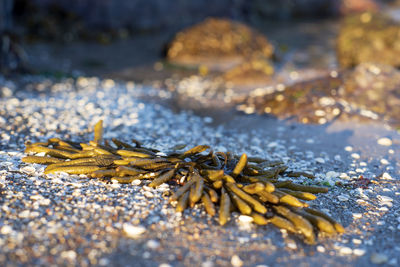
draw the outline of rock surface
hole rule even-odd
[[[361,109],[367,109],[378,114],[387,121],[400,125],[400,73],[398,70],[390,66],[379,64],[373,64],[365,63],[357,66],[346,79],[344,84],[345,90],[346,100]]]
[[[367,62],[380,63],[398,67],[400,64],[400,57],[398,57],[400,50],[400,24],[387,16],[377,13],[366,12],[361,14],[348,17],[343,21],[337,40],[337,55],[340,65],[344,67],[350,67]]]
[[[342,77],[329,77],[318,78],[310,81],[301,82],[286,88],[282,85],[275,88],[266,88],[272,90],[256,91],[250,95],[245,104],[237,107],[247,113],[252,113],[254,112],[271,114],[282,119],[294,119],[304,123],[318,123],[323,124],[336,118],[341,112],[341,106],[334,98],[338,93],[342,81]]]
[[[391,66],[380,64],[364,63],[359,65],[353,70],[344,71],[340,74],[334,72],[329,76],[298,83],[288,87],[280,86],[266,90],[254,90],[247,99],[245,104],[239,106],[239,109],[248,113],[258,112],[259,113],[268,113],[283,119],[293,119],[305,123],[318,123],[323,124],[331,121],[339,116],[346,118],[355,116],[359,119],[382,119],[397,128],[400,124],[400,94],[398,90],[400,86],[400,72]]]
[[[241,23],[226,19],[210,18],[204,21],[178,33],[170,44],[167,53],[167,58],[170,62],[184,65],[195,66],[204,65],[214,70],[224,70],[229,69],[251,58],[263,58],[267,59],[271,57],[273,53],[273,47],[263,35]]]

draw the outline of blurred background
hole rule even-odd
[[[18,69],[23,61],[35,71],[44,72],[52,70],[56,72],[69,72],[73,70],[82,70],[90,74],[104,74],[130,67],[148,64],[162,57],[165,48],[177,32],[209,17],[221,17],[243,22],[257,29],[264,34],[274,43],[283,46],[284,50],[291,47],[301,48],[309,45],[327,42],[331,32],[336,30],[338,18],[354,13],[368,10],[377,11],[396,6],[396,1],[384,0],[285,0],[281,1],[267,0],[223,0],[219,1],[203,0],[194,1],[186,0],[173,0],[169,1],[157,0],[0,0],[0,31],[2,35],[2,69],[3,73]],[[86,42],[86,46],[81,43]]]
[[[1,0],[0,9],[1,58],[0,65],[2,75],[34,74],[53,78],[89,76],[136,82],[175,93],[174,106],[193,109],[197,105],[202,109],[211,107],[226,108],[234,107],[246,113],[268,113],[284,119],[295,116],[299,122],[327,123],[343,113],[358,114],[369,119],[386,118],[390,121],[394,118],[395,125],[400,125],[400,83],[398,67],[400,67],[400,1],[392,0],[222,0],[218,1],[204,0],[31,0]]]

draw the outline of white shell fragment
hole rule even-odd
[[[388,138],[384,137],[385,138],[381,138],[377,140],[377,143],[382,146],[391,146],[392,144],[392,140]]]
[[[342,194],[337,197],[339,201],[348,201],[350,197],[350,196],[346,194]]]
[[[132,238],[137,238],[141,236],[142,234],[146,232],[146,228],[142,226],[136,226],[128,223],[124,223],[123,226],[123,230],[127,237]]]
[[[233,255],[231,259],[231,262],[232,266],[237,267],[241,267],[243,264],[243,262],[238,255]]]

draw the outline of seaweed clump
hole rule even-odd
[[[164,154],[154,149],[142,147],[138,141],[134,140],[134,146],[113,138],[111,143],[103,138],[103,124],[100,120],[95,126],[94,135],[94,140],[84,143],[79,143],[52,138],[45,142],[27,143],[25,153],[32,154],[22,158],[22,162],[46,164],[45,174],[64,172],[71,174],[82,174],[105,181],[114,181],[124,184],[128,184],[137,179],[151,180],[149,186],[154,188],[164,183],[174,183],[180,186],[170,197],[170,202],[175,203],[177,212],[183,212],[188,206],[192,207],[198,203],[202,203],[207,213],[211,216],[218,216],[220,225],[225,225],[230,219],[231,211],[237,211],[241,214],[250,216],[255,224],[261,225],[272,224],[293,233],[302,235],[307,243],[314,244],[317,231],[330,235],[344,232],[344,228],[332,218],[317,210],[310,208],[306,201],[317,199],[316,193],[327,193],[328,187],[311,186],[294,183],[289,179],[285,180],[279,179],[280,176],[291,177],[303,176],[313,179],[314,175],[304,172],[289,172],[282,161],[270,161],[243,154],[239,157],[229,152],[215,152],[206,145],[199,145],[183,152],[184,147],[176,147],[177,150]],[[45,156],[34,155],[39,153]]]

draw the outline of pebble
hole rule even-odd
[[[393,200],[394,199],[388,196],[381,195],[377,195],[377,198],[382,202],[392,202]]]
[[[351,248],[347,247],[341,247],[339,251],[339,253],[345,255],[349,255],[353,253],[353,250]]]
[[[340,173],[333,171],[328,171],[326,174],[326,178],[331,179],[338,178],[340,175]]]
[[[250,241],[250,238],[246,237],[238,237],[238,239],[239,243],[244,244],[242,243],[246,243]]]
[[[317,158],[315,158],[315,160],[317,163],[324,164],[325,162],[325,160],[323,158],[319,157]]]
[[[51,202],[50,199],[42,199],[38,200],[39,205],[44,206],[46,206],[50,205]]]
[[[6,235],[10,234],[12,231],[12,227],[8,225],[4,225],[1,229],[0,232],[1,234]]]
[[[154,250],[160,247],[160,243],[158,241],[154,240],[149,240],[148,242],[147,240],[146,246],[150,249]]]
[[[365,249],[361,249],[358,248],[354,249],[353,250],[353,254],[357,256],[362,256],[366,253]]]
[[[361,156],[357,153],[353,153],[352,152],[351,157],[355,159],[359,159],[360,157]]]
[[[139,185],[141,184],[141,180],[137,179],[135,180],[133,180],[131,184],[134,185],[138,186]]]
[[[269,148],[273,148],[278,146],[280,145],[276,142],[270,142],[268,145]]]
[[[19,213],[19,217],[23,219],[25,218],[29,218],[30,214],[30,211],[29,210],[25,210]]]
[[[398,260],[396,258],[392,258],[392,259],[388,261],[388,264],[392,266],[398,266]]]
[[[146,198],[153,198],[154,196],[154,194],[152,192],[146,191],[145,190],[144,195]]]
[[[250,216],[244,215],[240,215],[238,218],[239,222],[244,223],[251,223],[254,219]]]
[[[204,122],[207,123],[212,123],[213,122],[213,118],[209,117],[204,117]]]
[[[346,194],[342,194],[337,197],[339,201],[348,201],[350,197],[350,196]]]
[[[297,248],[297,246],[295,242],[293,241],[291,241],[287,243],[287,247],[293,250],[296,250]]]
[[[350,178],[350,176],[346,173],[341,173],[339,177],[339,178],[347,180],[351,179]]]
[[[339,161],[341,161],[341,156],[339,155],[335,155],[334,158],[334,160]]]
[[[388,256],[382,253],[373,253],[370,257],[371,262],[375,264],[383,264],[387,262],[388,260]]]
[[[30,166],[25,166],[21,168],[20,167],[20,171],[27,174],[33,174],[37,171],[36,170],[34,167]]]
[[[30,199],[35,200],[43,199],[43,196],[38,194],[36,195],[34,195],[30,196]]]
[[[127,237],[132,238],[137,238],[141,236],[142,234],[146,232],[146,228],[142,226],[136,226],[128,223],[124,223],[123,226],[123,230]]]
[[[308,138],[307,140],[306,138],[306,143],[310,144],[314,144],[315,142],[315,140],[310,138]]]
[[[69,251],[64,251],[60,253],[61,258],[63,258],[71,261],[75,261],[76,259],[77,254],[76,252],[72,250],[67,250]]]
[[[105,266],[110,264],[110,261],[109,260],[105,258],[101,258],[98,262],[100,266]]]
[[[231,262],[232,266],[237,267],[241,267],[243,264],[243,262],[238,255],[233,255],[231,259]]]
[[[373,244],[373,240],[371,239],[367,240],[366,241],[365,239],[364,244],[372,246]]]
[[[390,174],[386,172],[384,172],[382,176],[382,179],[389,180],[394,180]]]
[[[201,267],[214,267],[214,263],[212,261],[208,260],[206,261],[204,261],[201,265]]]
[[[381,138],[377,140],[377,143],[382,146],[391,146],[392,144],[392,140],[388,138],[384,137],[385,138]]]
[[[353,151],[353,147],[351,146],[347,146],[343,149],[345,149],[345,151],[349,152]]]
[[[144,251],[142,255],[144,259],[149,259],[151,257],[151,253],[149,251],[145,251],[145,253]]]
[[[380,163],[384,165],[388,165],[389,163],[389,161],[388,160],[383,158],[383,159],[380,160]]]

